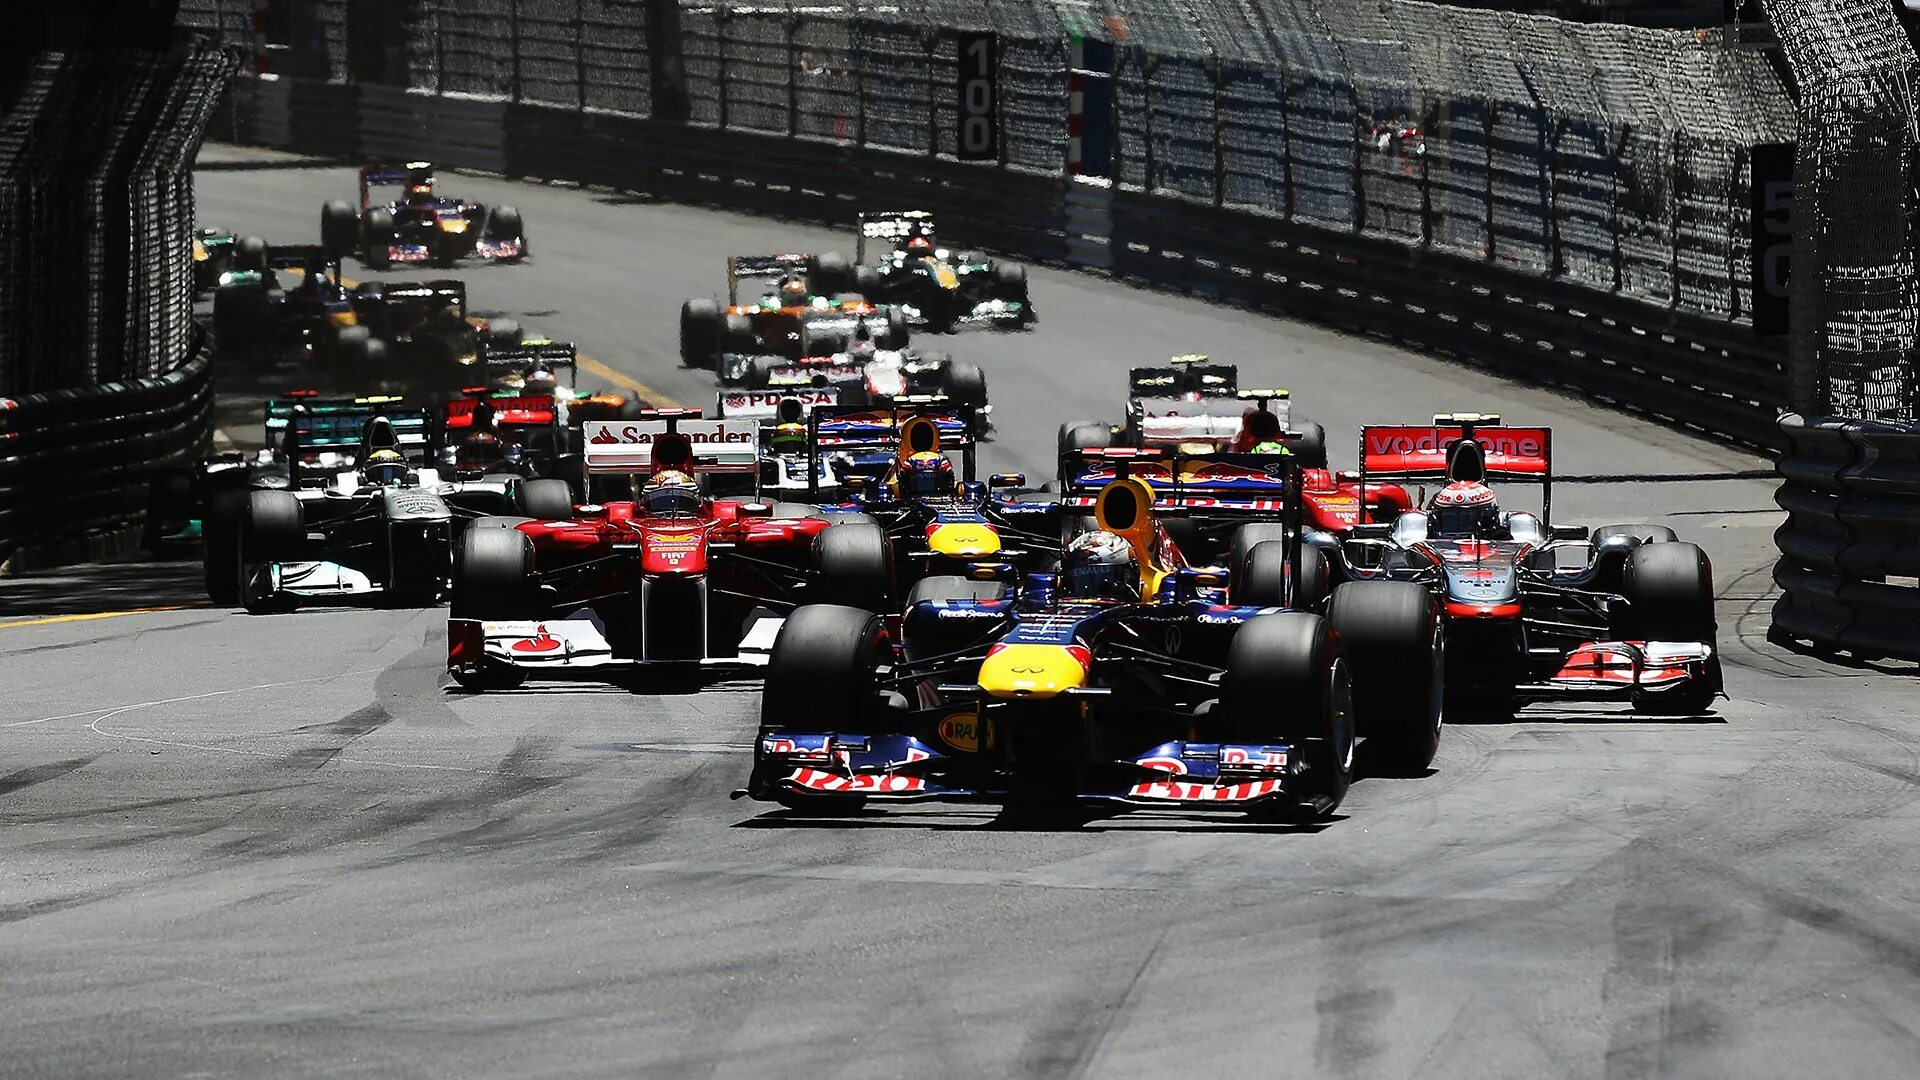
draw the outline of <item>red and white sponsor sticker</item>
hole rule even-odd
[[[1281,787],[1279,780],[1261,780],[1222,785],[1177,781],[1159,781],[1138,784],[1129,789],[1128,797],[1179,802],[1240,802],[1253,800],[1278,793]]]
[[[849,775],[801,767],[788,776],[788,782],[798,787],[823,793],[846,794],[906,794],[926,791],[925,778],[896,774],[864,773]]]

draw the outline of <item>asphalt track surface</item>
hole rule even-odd
[[[690,690],[555,689],[475,698],[445,688],[443,611],[320,610],[260,618],[202,606],[86,620],[67,615],[192,602],[195,568],[161,563],[95,567],[0,582],[0,1072],[12,1076],[160,1075],[925,1076],[1913,1076],[1920,1066],[1920,877],[1911,858],[1920,800],[1913,669],[1834,668],[1764,643],[1773,509],[1768,481],[1724,478],[1766,468],[1758,458],[1571,399],[1359,339],[1039,268],[1031,288],[1043,322],[1029,335],[958,335],[951,349],[987,366],[1000,428],[987,462],[1045,474],[1057,422],[1116,413],[1125,366],[1197,349],[1240,362],[1246,382],[1287,384],[1348,464],[1356,425],[1474,407],[1553,427],[1561,473],[1682,475],[1688,480],[1560,485],[1559,520],[1668,522],[1713,557],[1731,702],[1696,723],[1643,722],[1602,709],[1528,709],[1509,722],[1449,727],[1432,776],[1358,781],[1337,820],[1316,830],[1144,813],[1062,826],[971,809],[917,808],[843,820],[805,821],[726,795],[745,780],[759,693],[747,682]],[[699,403],[711,385],[675,361],[675,311],[683,295],[714,293],[726,253],[851,245],[821,230],[590,191],[450,178],[448,187],[519,204],[537,249],[529,265],[466,270],[476,305],[555,333],[662,398]],[[271,237],[307,238],[322,200],[351,192],[351,173],[216,147],[198,185],[203,219]]]

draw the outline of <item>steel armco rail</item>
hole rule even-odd
[[[1810,646],[1819,651],[1844,650],[1865,661],[1887,657],[1920,660],[1920,429],[1846,419],[1809,419],[1791,413],[1780,420],[1791,446],[1779,465],[1783,483],[1775,498],[1789,516],[1775,536],[1782,554],[1774,575],[1783,592],[1774,609],[1772,637],[1781,644]]]
[[[402,150],[399,132],[423,133],[411,146],[448,166],[642,191],[665,198],[847,225],[861,206],[913,204],[936,210],[968,242],[1045,261],[1108,271],[1118,277],[1332,324],[1446,353],[1536,383],[1560,385],[1747,444],[1774,448],[1783,442],[1775,420],[1788,394],[1785,344],[1725,320],[1573,286],[1409,245],[1226,207],[1079,183],[1037,171],[963,164],[937,156],[525,103],[486,101],[342,84],[243,79],[235,82],[228,129],[250,142],[348,158],[383,156]]]
[[[209,448],[213,405],[212,351],[205,336],[196,331],[194,353],[185,365],[161,377],[0,399],[0,560],[16,570],[124,553],[137,542],[147,509],[149,481],[157,469],[196,462]]]

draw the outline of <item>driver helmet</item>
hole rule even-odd
[[[876,358],[878,350],[870,336],[856,334],[855,338],[848,344],[847,355],[852,364],[868,364]]]
[[[406,460],[400,452],[390,449],[378,449],[369,454],[363,467],[363,473],[369,485],[379,487],[396,487],[404,484],[408,469]]]
[[[453,464],[457,471],[465,473],[482,473],[500,467],[507,459],[506,448],[499,438],[492,433],[483,431],[471,435],[456,445]]]
[[[434,190],[432,181],[418,181],[408,184],[404,198],[409,206],[430,206],[435,200]]]
[[[1275,413],[1263,408],[1253,408],[1243,414],[1242,438],[1247,445],[1247,453],[1290,453],[1283,441],[1283,429],[1280,419]]]
[[[667,469],[653,475],[642,490],[640,499],[644,513],[654,516],[670,515],[679,516],[693,516],[698,514],[702,506],[702,500],[692,477],[682,471]]]
[[[903,497],[937,497],[952,495],[955,485],[955,477],[952,463],[944,454],[933,451],[925,451],[911,455],[901,462],[898,471],[900,492]]]
[[[774,425],[769,435],[769,448],[777,452],[796,452],[805,450],[807,440],[807,428],[804,423],[792,422],[785,422]]]
[[[1439,538],[1473,538],[1483,536],[1499,526],[1500,515],[1499,506],[1492,490],[1485,484],[1473,481],[1454,481],[1434,495],[1429,508],[1430,535]]]
[[[543,365],[536,364],[524,373],[522,384],[522,393],[530,395],[550,395],[555,392],[556,378],[554,372]]]
[[[920,256],[933,255],[935,248],[932,237],[924,232],[917,232],[908,238],[905,245],[905,250],[909,256]]]
[[[1082,599],[1138,600],[1140,577],[1132,546],[1121,536],[1104,530],[1077,535],[1067,546],[1062,564],[1061,585],[1067,596]]]
[[[804,306],[809,295],[807,284],[803,277],[795,275],[784,279],[780,285],[779,294],[784,305],[789,307],[798,306]]]

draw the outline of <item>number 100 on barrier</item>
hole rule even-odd
[[[958,32],[957,109],[958,134],[956,150],[958,159],[964,161],[995,161],[999,159],[997,80],[998,52],[996,35],[989,32],[964,32]]]

